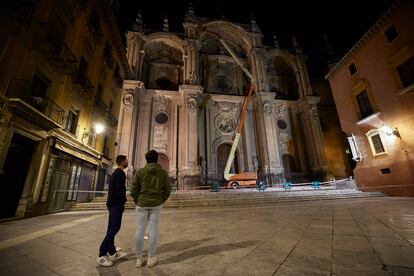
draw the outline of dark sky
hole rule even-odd
[[[333,0],[329,1],[317,0],[287,0],[283,1],[267,0],[250,0],[250,5],[242,4],[242,0],[192,0],[196,16],[218,19],[223,15],[230,21],[240,23],[250,23],[251,14],[253,14],[264,35],[264,44],[273,45],[272,32],[276,33],[282,48],[292,49],[291,34],[295,33],[304,53],[309,56],[309,66],[311,75],[322,76],[325,72],[324,67],[326,55],[322,34],[326,34],[334,49],[336,55],[343,56],[395,0]],[[120,9],[117,15],[118,23],[122,36],[134,21],[138,12],[142,10],[144,23],[148,28],[161,30],[164,17],[168,16],[171,32],[183,32],[182,22],[190,0],[152,0],[148,1],[126,0],[120,0]]]

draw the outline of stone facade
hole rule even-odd
[[[262,33],[253,18],[250,25],[238,24],[226,21],[210,21],[195,16],[191,7],[183,23],[185,34],[170,33],[164,25],[164,32],[146,32],[143,27],[142,14],[139,15],[131,31],[127,31],[127,59],[132,71],[133,79],[125,81],[123,89],[124,100],[120,113],[118,140],[118,153],[131,155],[132,169],[138,169],[145,164],[144,153],[150,149],[155,149],[161,153],[160,162],[168,171],[171,178],[179,178],[204,176],[222,181],[223,172],[240,114],[244,96],[250,81],[219,40],[223,39],[255,78],[254,87],[255,92],[247,114],[232,170],[236,173],[254,171],[267,175],[278,175],[280,180],[292,175],[307,175],[324,179],[330,172],[324,149],[324,142],[319,119],[318,106],[319,97],[313,94],[303,54],[295,39],[296,54],[276,47],[269,47],[262,44]],[[218,38],[210,33],[219,33]]]

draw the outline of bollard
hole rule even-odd
[[[283,187],[285,191],[290,191],[292,187],[291,183],[287,181],[288,182],[284,182],[283,185]]]
[[[219,187],[217,183],[218,182],[213,181],[210,188],[210,192],[217,192],[219,191]]]
[[[314,190],[318,190],[320,187],[320,182],[318,181],[313,181],[312,185],[314,189]]]
[[[256,185],[256,189],[260,191],[264,191],[266,189],[266,185],[265,185],[264,181],[261,181],[257,180]]]

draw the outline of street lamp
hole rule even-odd
[[[85,139],[92,137],[94,140],[96,137],[96,136],[104,132],[105,128],[104,124],[103,124],[99,122],[95,122],[92,127],[91,131],[86,130],[86,127],[82,135],[82,142],[85,143]],[[94,142],[89,142],[88,140],[88,143],[92,143]]]

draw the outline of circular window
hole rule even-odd
[[[165,124],[168,120],[168,115],[164,113],[158,113],[155,118],[156,122],[159,124]]]
[[[284,120],[280,119],[277,121],[278,128],[279,127],[281,129],[285,129],[287,128],[287,124]]]

